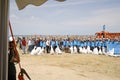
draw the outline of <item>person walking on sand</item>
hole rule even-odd
[[[22,46],[23,54],[27,53],[26,52],[26,42],[25,37],[23,37],[22,42]]]

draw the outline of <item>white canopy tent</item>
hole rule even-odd
[[[8,52],[7,54],[8,50],[8,29],[9,15],[9,0],[0,0],[0,80],[8,80],[7,76],[8,78]],[[16,0],[17,5],[20,11],[22,9],[29,4],[32,4],[36,6],[40,6],[41,5],[47,1],[49,0]],[[66,0],[54,0],[57,1],[62,2]]]

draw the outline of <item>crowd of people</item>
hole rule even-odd
[[[17,42],[18,43],[20,48],[23,50],[23,54],[28,53],[30,53],[32,55],[38,54],[39,55],[45,53],[55,54],[56,53],[60,54],[65,53],[84,53],[99,54],[106,54],[106,53],[111,51],[109,50],[108,52],[107,46],[108,48],[108,44],[116,44],[120,45],[120,40],[118,39],[105,39],[86,37],[88,38],[74,37],[75,38],[67,36],[66,38],[58,37],[60,38],[56,37],[41,37],[27,38],[26,36],[26,40],[24,36],[23,38],[18,37]],[[113,51],[112,54],[114,53]],[[26,49],[27,47],[27,51]]]
[[[96,37],[72,37],[68,36],[66,37],[36,37],[32,38],[24,37],[18,37],[16,41],[16,42],[19,47],[23,52],[23,54],[30,53],[28,54],[35,55],[41,55],[45,53],[52,54],[57,54],[68,53],[75,54],[75,53],[82,54],[80,53],[89,54],[100,54],[111,55],[111,56],[115,54],[113,53],[119,53],[120,55],[120,38],[114,39],[94,38]],[[15,63],[18,63],[19,61],[19,55],[15,54],[16,50],[15,49],[15,45],[12,37],[10,37],[9,40],[9,48],[8,52],[9,50],[8,57],[8,80],[16,80],[16,72]],[[115,48],[117,49],[114,49]]]

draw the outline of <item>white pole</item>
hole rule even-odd
[[[9,0],[0,0],[0,80],[8,80],[8,52],[7,54],[8,50],[8,21],[9,7]]]

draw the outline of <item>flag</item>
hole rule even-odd
[[[39,6],[43,4],[47,1],[49,0],[16,0],[16,4],[17,4],[19,10],[23,9],[24,8],[29,4],[36,5],[34,6]]]

